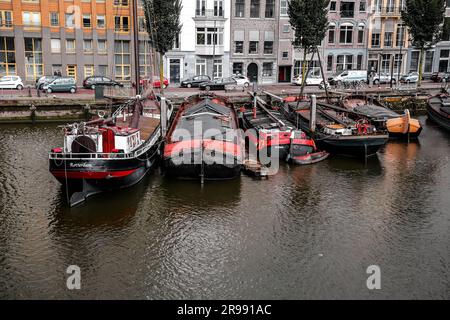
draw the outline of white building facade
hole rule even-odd
[[[182,25],[182,29],[178,39],[175,44],[173,49],[164,56],[164,65],[165,77],[175,86],[184,79],[192,77],[196,75],[207,75],[213,78],[229,77],[231,71],[229,54],[230,50],[230,0],[183,0],[180,21]]]

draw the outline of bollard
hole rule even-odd
[[[90,118],[90,106],[89,104],[85,104],[87,105],[83,106],[84,116],[86,121],[88,121]]]
[[[35,105],[32,104],[29,109],[31,113],[30,112],[30,117],[33,125],[34,123],[35,125],[36,119],[36,109]]]
[[[316,126],[316,115],[317,103],[317,99],[316,95],[311,95],[311,99],[310,118],[310,130],[313,134],[315,132]]]
[[[31,87],[29,84],[28,86],[28,97],[32,97],[31,91]]]

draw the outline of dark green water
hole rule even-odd
[[[25,126],[0,126],[0,298],[135,298],[139,299],[196,298],[232,299],[237,298],[285,299],[334,298],[450,298],[450,135],[421,118],[426,125],[418,143],[390,142],[378,155],[367,163],[345,158],[334,158],[312,166],[299,167],[282,165],[279,174],[266,181],[257,181],[245,176],[236,181],[205,184],[203,188],[197,183],[168,180],[157,173],[136,186],[123,192],[106,194],[92,198],[85,204],[71,209],[64,208],[64,195],[58,183],[48,172],[47,153],[50,148],[61,144],[59,130],[53,125]],[[70,291],[66,287],[66,268],[73,263],[81,268],[81,290]],[[380,265],[382,290],[368,290],[366,286],[366,268],[370,265]]]

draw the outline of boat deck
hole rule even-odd
[[[281,129],[281,124],[270,117],[265,111],[260,108],[257,108],[256,117],[254,115],[253,109],[249,109],[244,112],[244,116],[249,123],[255,128],[259,130],[264,129],[270,130],[271,129]],[[294,126],[280,111],[276,110],[270,110],[271,114],[280,121],[285,124],[286,127],[294,128]]]

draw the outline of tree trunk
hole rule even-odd
[[[419,66],[419,71],[418,69],[419,76],[417,84],[417,87],[420,88],[421,86],[422,76],[423,70],[423,65],[424,47],[420,48]]]
[[[164,56],[161,52],[160,54],[159,68],[160,84],[160,90],[161,96],[164,96],[164,63],[163,58]]]
[[[321,60],[321,59],[318,47],[316,45],[316,48],[315,48],[317,52],[319,64],[321,72],[324,85],[326,96],[327,101],[328,105],[330,103],[328,90],[327,83]]]
[[[307,56],[307,51],[305,47],[304,50],[304,57],[302,71],[302,81],[301,90],[299,94],[299,100],[303,95],[303,93],[305,84],[305,80],[307,76],[307,72],[306,67],[308,65],[308,71],[309,69],[309,64],[307,64],[306,58]]]

